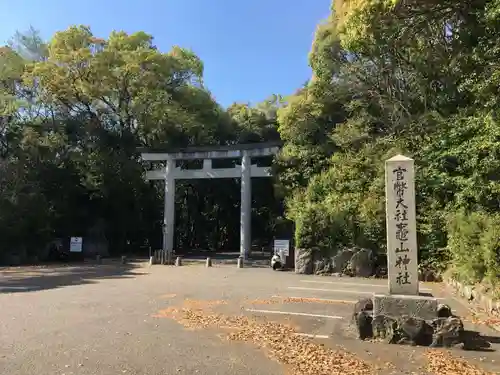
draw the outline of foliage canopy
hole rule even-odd
[[[330,16],[319,24],[309,57],[312,75],[308,83],[286,98],[276,94],[258,105],[235,103],[226,109],[217,104],[203,83],[203,64],[193,52],[176,46],[166,53],[155,48],[153,37],[143,32],[132,33],[114,32],[104,39],[94,36],[88,26],[74,26],[55,34],[46,44],[34,30],[16,34],[10,44],[0,49],[0,234],[8,240],[1,250],[4,255],[10,252],[39,254],[39,245],[54,237],[82,234],[98,220],[106,222],[106,234],[119,252],[127,242],[142,243],[146,238],[157,244],[161,233],[161,188],[143,181],[137,151],[140,146],[177,146],[282,140],[285,145],[273,164],[276,176],[274,190],[270,182],[254,182],[254,236],[271,240],[282,213],[281,201],[286,203],[286,216],[295,223],[296,246],[318,248],[327,253],[352,244],[385,252],[384,160],[400,152],[416,159],[418,234],[421,265],[441,269],[448,267],[469,280],[495,283],[499,275],[500,251],[498,246],[500,179],[500,0],[453,1],[333,0]],[[222,184],[192,181],[177,189],[177,247],[238,248],[238,181],[226,181]]]

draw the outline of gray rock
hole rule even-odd
[[[463,322],[456,316],[437,318],[428,321],[417,317],[401,316],[397,318],[392,316],[384,315],[373,315],[373,312],[369,310],[370,306],[369,299],[361,300],[356,304],[353,316],[357,327],[359,338],[363,340],[370,337],[382,340],[391,344],[404,344],[435,347],[451,347],[459,344],[463,344],[462,348],[465,350],[484,350],[490,348],[491,344],[477,332],[464,330]]]
[[[381,339],[388,343],[395,343],[397,338],[396,336],[397,330],[397,320],[391,317],[384,315],[377,315],[373,317],[372,324],[373,338]]]
[[[295,250],[295,273],[300,274],[313,274],[313,252],[311,249],[297,248]]]
[[[362,340],[373,337],[372,320],[373,320],[372,315],[370,312],[364,311],[362,311],[357,314],[356,315],[356,324],[358,332],[358,338]]]
[[[452,316],[451,308],[448,305],[444,304],[439,304],[437,308],[437,314],[438,318],[447,318]]]
[[[349,262],[351,270],[354,276],[363,277],[368,277],[373,274],[374,266],[374,261],[373,252],[368,249],[362,249],[353,254]]]
[[[363,298],[358,301],[355,305],[353,310],[352,319],[352,323],[356,326],[358,333],[358,337],[362,340],[373,337],[372,321],[372,317],[373,303],[371,299],[367,298]]]
[[[358,313],[366,311],[372,311],[373,309],[373,300],[370,298],[362,298],[354,305],[354,309],[353,314],[355,315]]]
[[[352,317],[352,323],[357,324],[358,315],[363,312],[368,312],[372,313],[373,307],[373,301],[369,298],[362,298],[354,305]]]
[[[336,273],[340,273],[344,271],[350,260],[354,254],[355,253],[353,250],[349,249],[341,249],[332,259],[332,272]]]
[[[431,324],[434,330],[433,335],[433,339],[430,347],[450,347],[463,342],[463,337],[464,327],[462,321],[456,317],[450,316],[450,317],[434,319]]]
[[[414,345],[429,346],[433,341],[433,327],[426,322],[425,320],[413,317],[403,317],[398,321],[397,332],[398,339],[397,344],[407,344]]]
[[[332,272],[332,264],[331,259],[327,258],[324,258],[314,261],[313,272],[314,274],[319,275],[331,274]]]

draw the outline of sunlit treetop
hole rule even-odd
[[[336,22],[336,28],[343,46],[347,49],[355,50],[359,47],[358,42],[361,40],[365,40],[370,37],[370,27],[375,24],[377,18],[391,11],[399,2],[399,0],[333,0],[332,9],[332,13]]]

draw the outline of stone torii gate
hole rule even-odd
[[[240,144],[224,146],[190,147],[182,149],[164,151],[144,150],[141,154],[142,161],[159,162],[164,162],[164,168],[147,171],[145,176],[146,180],[165,180],[165,186],[163,236],[163,249],[168,260],[172,259],[174,241],[175,201],[175,181],[185,179],[239,178],[241,178],[240,231],[240,256],[246,259],[250,253],[251,245],[251,177],[271,177],[270,167],[259,167],[251,162],[251,158],[271,156],[278,153],[281,143],[266,143]],[[241,159],[241,164],[231,168],[212,168],[212,159]],[[177,160],[199,160],[203,160],[203,169],[183,169],[175,164]]]

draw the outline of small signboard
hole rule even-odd
[[[274,250],[275,254],[281,254],[285,256],[289,256],[290,242],[289,240],[274,240]]]
[[[82,252],[82,247],[83,241],[82,237],[71,237],[70,242],[70,252]]]

